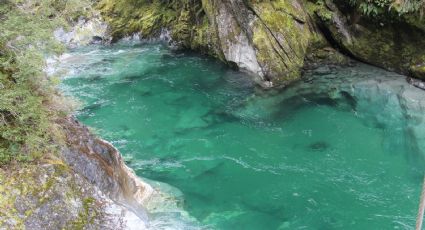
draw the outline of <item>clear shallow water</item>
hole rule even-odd
[[[70,70],[62,85],[64,92],[81,100],[84,104],[77,116],[82,122],[94,128],[99,135],[115,144],[139,176],[170,184],[183,192],[184,208],[206,228],[221,229],[411,229],[414,225],[424,166],[423,148],[425,127],[423,120],[422,92],[406,84],[400,76],[361,64],[348,68],[323,69],[317,73],[308,73],[305,82],[296,83],[285,90],[262,91],[245,74],[236,72],[213,60],[189,54],[174,54],[162,45],[121,45],[109,47],[90,47],[76,50],[64,59],[60,67]]]

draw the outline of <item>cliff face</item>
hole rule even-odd
[[[0,229],[158,229],[154,226],[159,223],[162,228],[181,229],[174,221],[182,225],[195,226],[192,219],[179,207],[180,201],[142,181],[124,163],[119,152],[109,143],[94,136],[87,128],[71,117],[66,117],[58,121],[63,129],[66,141],[63,145],[59,156],[42,159],[36,163],[30,163],[23,165],[11,165],[7,168],[0,168]]]
[[[119,1],[105,0],[98,4],[103,16],[111,27],[113,37],[117,38],[139,32],[146,38],[157,36],[164,29],[170,30],[172,38],[176,47],[194,49],[212,55],[234,66],[258,76],[264,86],[271,86],[275,84],[285,84],[299,77],[301,68],[308,48],[315,36],[314,27],[311,23],[301,1],[286,1],[282,0],[272,1],[215,0],[189,1],[169,1],[135,2],[123,0]]]
[[[425,79],[425,40],[423,39],[425,35],[425,20],[417,15],[381,15],[373,17],[363,15],[354,7],[344,1],[337,0],[335,1],[327,1],[323,7],[313,12],[317,22],[324,30],[334,44],[350,55],[364,62],[368,63],[393,71],[404,74],[409,74],[417,78]]]
[[[0,169],[0,229],[125,229],[146,228],[144,210],[136,209],[146,202],[147,198],[156,193],[150,186],[140,181],[124,164],[118,152],[109,144],[91,135],[85,127],[81,125],[69,116],[61,121],[61,126],[65,129],[67,143],[62,147],[61,156],[42,159],[37,164],[31,163],[20,165],[12,165],[4,169]]]
[[[345,1],[271,0],[260,1],[248,0],[211,0],[159,1],[102,0],[98,6],[103,16],[111,27],[112,35],[115,39],[135,33],[139,33],[145,38],[156,37],[165,29],[171,31],[171,37],[176,47],[198,50],[216,57],[234,66],[258,76],[259,81],[263,86],[284,85],[300,77],[301,68],[305,65],[306,60],[311,60],[311,53],[320,52],[319,56],[331,56],[335,62],[342,59],[334,52],[321,52],[324,46],[333,46],[355,58],[388,69],[423,79],[425,73],[424,52],[425,41],[423,40],[424,30],[420,23],[422,19],[405,16],[398,18],[374,18],[362,15]]]

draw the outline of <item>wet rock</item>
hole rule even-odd
[[[99,139],[92,135],[86,127],[82,125],[72,117],[68,117],[61,122],[66,129],[66,138],[68,141],[68,147],[62,151],[66,163],[87,180],[107,197],[112,200],[115,208],[126,215],[121,216],[121,222],[124,222],[126,228],[143,229],[148,226],[150,222],[162,221],[162,225],[175,228],[174,224],[178,223],[182,225],[194,226],[193,220],[179,206],[181,203],[173,197],[153,187],[136,176],[134,172],[128,167],[125,164],[120,153],[109,142]],[[178,213],[179,217],[176,223],[176,218],[163,221],[162,216],[169,213]],[[158,216],[161,220],[151,219],[153,216]]]
[[[327,66],[324,66],[320,67],[314,70],[314,73],[317,75],[325,75],[330,74],[332,73],[331,69]]]
[[[73,25],[71,29],[59,28],[54,31],[54,37],[59,41],[69,47],[74,47],[83,45],[96,44],[107,42],[111,40],[108,34],[108,25],[103,21],[99,15],[94,12],[93,15],[88,18],[81,18]]]
[[[406,78],[406,81],[410,84],[414,86],[423,90],[425,90],[425,82],[421,80],[412,78],[407,77],[409,78]]]
[[[136,176],[124,163],[118,151],[110,144],[93,136],[88,129],[71,117],[67,117],[58,122],[65,132],[66,145],[62,146],[61,154],[26,165],[12,165],[6,170],[0,168],[0,229],[32,229],[36,230],[73,229],[149,229],[151,224],[165,226],[171,229],[179,229],[176,224],[180,225],[195,226],[189,216],[179,206],[181,202],[146,183]],[[174,218],[163,218],[171,213],[179,216]]]
[[[99,5],[103,16],[110,25],[113,33],[114,38],[120,38],[139,31],[144,38],[158,37],[163,28],[169,28],[173,45],[178,49],[186,49],[197,50],[215,57],[242,71],[248,72],[255,76],[260,85],[267,88],[279,85],[285,85],[300,77],[305,55],[309,46],[313,39],[314,26],[310,23],[310,19],[303,8],[302,1],[254,1],[232,0],[216,0],[196,1],[189,4],[183,1],[172,0],[162,4],[147,2],[135,5],[125,1],[121,2],[101,1]],[[136,14],[147,20],[140,20],[131,16]],[[317,40],[320,35],[315,38]]]
[[[57,158],[55,159],[45,159],[40,162],[23,165],[13,165],[6,170],[0,170],[0,188],[3,192],[0,201],[0,229],[61,229],[126,229],[126,219],[120,214],[126,212],[127,208],[115,207],[121,210],[119,214],[110,214],[106,209],[116,204],[84,178],[67,167],[61,159]]]

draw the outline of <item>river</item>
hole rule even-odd
[[[360,63],[347,67],[322,67],[317,71],[307,72],[304,79],[283,89],[264,90],[258,87],[249,75],[233,70],[210,58],[189,53],[174,53],[162,44],[140,44],[120,43],[110,46],[92,46],[76,49],[69,53],[60,66],[68,71],[60,87],[64,94],[78,99],[82,104],[76,115],[80,121],[89,126],[101,137],[111,142],[121,151],[127,163],[139,176],[171,185],[169,191],[181,200],[182,208],[197,220],[201,227],[214,229],[413,229],[424,168],[425,134],[424,113],[425,93],[407,84],[402,76]]]

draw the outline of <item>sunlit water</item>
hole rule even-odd
[[[423,152],[425,127],[423,123],[423,92],[406,84],[401,76],[361,64],[347,68],[332,68],[324,67],[315,73],[307,73],[304,81],[294,84],[283,90],[260,90],[248,75],[231,70],[215,60],[190,54],[175,54],[160,44],[128,45],[121,44],[110,47],[90,47],[76,50],[64,59],[62,66],[70,70],[62,85],[64,92],[79,99],[84,105],[78,113],[78,119],[90,126],[102,137],[112,142],[121,151],[130,167],[140,176],[169,184],[182,192],[183,206],[204,228],[221,229],[410,229],[414,226],[424,166]]]

